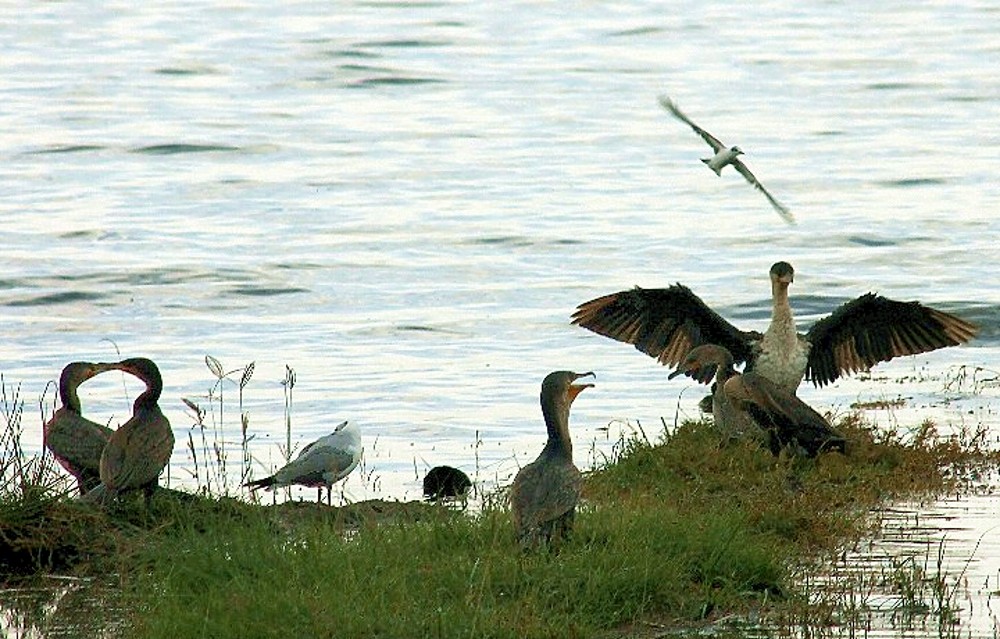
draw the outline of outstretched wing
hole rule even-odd
[[[678,119],[685,123],[695,131],[704,141],[710,145],[715,153],[718,153],[721,149],[726,148],[724,144],[712,135],[697,125],[686,116],[667,96],[663,95],[658,98],[660,104]]]
[[[795,221],[789,209],[776,200],[757,179],[744,163],[738,159],[733,159],[730,164],[752,185],[765,196],[772,206],[787,223],[794,225]]]
[[[806,374],[816,386],[822,386],[834,381],[843,374],[866,370],[879,362],[886,361],[898,356],[912,355],[967,342],[977,334],[979,329],[976,325],[954,315],[925,306],[917,302],[900,302],[869,293],[840,306],[829,316],[817,322],[805,336],[811,344]]]
[[[572,322],[594,332],[616,340],[634,345],[636,349],[655,358],[662,364],[673,367],[681,363],[691,349],[702,344],[713,343],[724,347],[731,352],[736,363],[745,362],[751,357],[751,345],[763,336],[755,331],[742,331],[731,324],[710,308],[688,288],[679,283],[664,289],[644,289],[639,287],[600,297],[579,305],[572,317]]]

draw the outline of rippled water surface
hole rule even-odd
[[[967,346],[895,361],[824,389],[803,388],[802,397],[824,411],[844,412],[853,402],[905,398],[904,408],[873,413],[876,420],[915,425],[929,416],[948,424],[997,424],[993,385],[947,384],[965,373],[987,380],[1000,365],[995,251],[1000,205],[997,152],[1000,111],[1000,10],[992,3],[797,3],[781,0],[738,7],[716,2],[463,4],[446,2],[84,4],[34,3],[0,8],[0,227],[3,239],[0,278],[0,373],[26,398],[27,445],[41,448],[35,403],[68,360],[144,355],[160,363],[166,386],[161,404],[178,433],[170,483],[192,485],[187,438],[193,420],[180,398],[201,402],[214,381],[203,360],[210,353],[231,370],[256,362],[245,396],[257,474],[278,464],[284,427],[286,365],[297,374],[292,394],[293,442],[310,442],[344,418],[360,424],[366,440],[365,469],[345,482],[348,498],[415,498],[425,469],[442,462],[461,467],[488,489],[534,457],[545,438],[536,396],[541,378],[552,369],[595,370],[598,385],[576,400],[572,422],[578,465],[591,464],[637,423],[653,432],[695,410],[701,393],[631,348],[568,325],[576,304],[621,288],[683,282],[740,327],[763,329],[769,313],[768,267],[781,258],[797,267],[792,301],[804,325],[867,290],[932,304],[982,323],[981,338]],[[699,162],[709,148],[656,104],[667,93],[700,125],[746,151],[745,162],[800,222],[789,228],[735,172],[716,177]],[[109,374],[84,387],[84,407],[99,419],[121,420],[139,388]],[[240,436],[233,403],[222,436],[235,446]]]

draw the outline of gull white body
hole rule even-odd
[[[333,484],[349,475],[357,466],[360,461],[362,450],[360,430],[357,425],[344,421],[330,434],[320,438],[304,447],[297,457],[269,477],[246,483],[253,490],[263,487],[269,490],[294,484],[319,488],[326,487],[329,501]]]

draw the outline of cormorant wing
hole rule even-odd
[[[766,377],[750,372],[741,376],[742,390],[746,396],[744,404],[748,413],[765,429],[772,429],[779,443],[778,451],[772,446],[772,452],[780,451],[780,447],[794,441],[804,449],[809,456],[814,456],[824,449],[839,448],[843,453],[844,447],[844,438],[831,427],[826,419],[814,409],[796,396],[783,390]]]
[[[794,225],[795,221],[789,209],[776,200],[757,179],[744,163],[735,157],[730,163],[745,179],[766,197],[773,207],[788,224]]]
[[[664,289],[644,289],[639,287],[600,297],[579,305],[572,317],[572,322],[594,332],[616,340],[634,345],[636,349],[655,358],[662,364],[675,367],[682,362],[691,349],[702,344],[713,343],[723,347],[732,353],[735,363],[746,362],[751,356],[752,343],[762,338],[760,332],[739,330],[710,308],[688,288],[679,283]],[[712,378],[685,371],[688,375],[706,383]]]
[[[899,302],[872,293],[868,293],[839,307],[830,315],[816,322],[805,336],[810,345],[806,376],[817,386],[823,386],[834,381],[843,374],[866,370],[878,363],[898,356],[912,355],[967,342],[978,333],[978,326],[954,315],[925,306],[918,302]]]
[[[76,468],[84,468],[96,471],[103,450],[114,431],[108,427],[94,422],[64,407],[58,410],[47,425],[44,437],[45,444],[54,455]]]
[[[517,524],[519,528],[530,529],[563,516],[577,505],[582,489],[582,475],[572,464],[540,464],[537,460],[522,468],[518,473],[511,488],[510,498],[513,507],[512,512],[520,518]]]
[[[726,148],[724,144],[712,135],[697,125],[686,116],[672,101],[669,97],[663,95],[658,98],[661,105],[671,113],[675,117],[685,123],[707,143],[711,146],[714,152],[717,153],[722,149]]]

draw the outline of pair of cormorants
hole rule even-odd
[[[148,358],[133,358],[114,363],[73,362],[64,367],[60,377],[59,394],[62,405],[43,426],[44,444],[62,466],[77,479],[80,492],[90,501],[104,504],[113,501],[120,493],[135,489],[143,490],[147,503],[158,483],[158,477],[169,461],[175,440],[169,423],[157,404],[162,391],[162,380],[158,367]],[[306,446],[295,459],[270,477],[247,483],[252,488],[285,486],[293,483],[327,488],[328,503],[333,483],[344,477],[357,466],[361,455],[360,436],[357,426],[343,422],[330,434]],[[116,430],[89,420],[83,416],[78,390],[81,384],[98,374],[115,369],[130,373],[145,382],[146,390],[134,401],[132,418]]]
[[[678,368],[670,377],[683,373],[702,383],[714,382],[712,410],[717,427],[729,434],[761,433],[775,455],[787,446],[811,456],[830,450],[846,451],[846,440],[830,426],[826,419],[794,394],[804,377],[821,387],[841,377],[902,355],[912,355],[967,342],[977,334],[979,327],[957,316],[914,302],[900,302],[870,293],[845,303],[802,335],[798,334],[787,291],[795,275],[790,263],[778,262],[770,270],[773,308],[771,323],[764,333],[740,330],[716,313],[681,283],[664,289],[633,288],[580,304],[572,318],[573,323],[605,336],[628,343],[666,365]],[[569,404],[585,386],[571,383],[582,375],[564,371],[550,374],[542,384],[541,402],[549,437],[541,455],[517,474],[511,489],[512,514],[518,537],[526,546],[564,537],[571,525],[580,491],[580,474],[573,464],[568,427]],[[746,363],[743,374],[736,372],[735,363]]]
[[[101,503],[112,501],[121,493],[132,490],[142,490],[148,501],[158,482],[158,477],[167,464],[173,450],[174,437],[170,424],[157,405],[162,389],[162,380],[158,367],[148,358],[131,358],[115,363],[73,362],[64,367],[60,377],[59,392],[62,405],[43,426],[44,444],[62,466],[77,479],[79,490],[87,499]],[[146,384],[146,390],[134,400],[132,417],[115,431],[84,418],[78,393],[79,385],[98,374],[115,369],[134,375]]]

